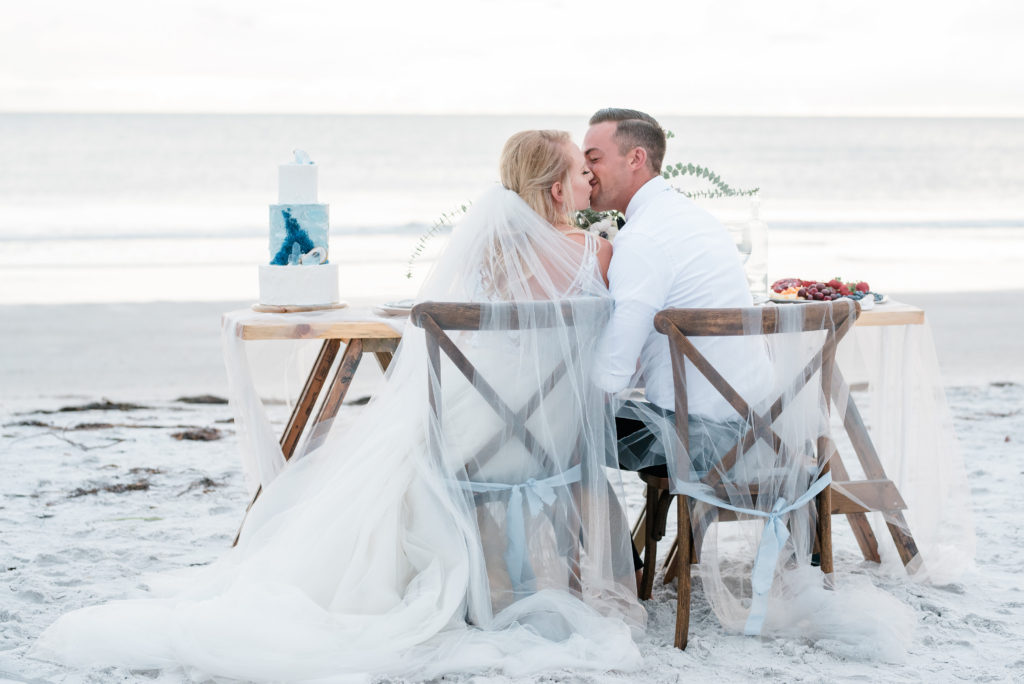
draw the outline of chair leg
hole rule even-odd
[[[678,569],[677,616],[675,638],[675,646],[680,649],[685,649],[687,645],[690,614],[691,584],[691,562],[692,532],[690,523],[689,508],[685,497],[679,496],[677,500],[677,513],[678,527],[680,538],[677,551]]]
[[[691,564],[698,564],[700,561],[700,545],[696,536],[691,529],[689,534],[690,546],[690,560]]]
[[[582,572],[580,556],[583,530],[580,518],[582,507],[582,486],[577,482],[571,486],[573,506],[574,510],[565,510],[566,523],[573,523],[567,526],[573,531],[568,540],[570,546],[568,559],[569,585],[571,591],[578,596],[582,596]]]
[[[652,592],[656,565],[657,547],[657,512],[660,491],[655,487],[648,484],[647,489],[646,522],[645,533],[644,564],[642,580],[638,597],[643,600],[650,600]]]
[[[817,535],[821,570],[826,575],[832,575],[834,570],[833,565],[831,526],[831,485],[824,488],[817,498]]]
[[[663,579],[663,584],[670,584],[677,574],[678,560],[678,552],[679,538],[677,533],[671,544],[667,555],[663,565],[664,574]]]
[[[678,549],[680,538],[678,532],[671,546],[665,565],[664,583],[668,584],[677,576],[679,560]],[[701,542],[691,529],[689,534],[690,552],[690,560],[691,564],[696,564],[700,562],[700,552]]]

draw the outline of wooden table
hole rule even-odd
[[[309,422],[310,417],[324,386],[330,377],[329,388],[312,427],[334,418],[346,395],[363,354],[373,352],[382,370],[386,370],[402,335],[394,326],[369,316],[364,319],[309,321],[296,322],[291,314],[263,315],[242,323],[236,333],[242,340],[251,341],[320,339],[324,341],[281,438],[280,444],[286,460],[291,457]],[[920,324],[924,323],[924,311],[916,307],[898,302],[890,302],[861,313],[857,321],[857,326],[878,326]],[[340,362],[332,377],[330,372],[342,343],[346,346]]]
[[[286,460],[291,458],[304,433],[335,417],[346,395],[363,355],[373,353],[382,369],[387,370],[401,337],[401,318],[390,323],[368,314],[363,319],[347,311],[347,320],[335,320],[328,315],[319,320],[287,314],[264,314],[242,322],[234,333],[241,339],[251,341],[321,339],[323,343],[280,439],[281,450]],[[908,566],[919,554],[902,513],[906,506],[895,484],[887,477],[847,384],[840,374],[840,382],[833,382],[833,401],[838,404],[845,395],[847,409],[843,423],[865,474],[866,480],[851,481],[838,450],[831,458],[833,477],[833,513],[847,516],[865,558],[877,562],[879,558],[877,540],[866,516],[870,512],[882,512],[902,560]],[[861,313],[856,326],[922,325],[925,311],[911,305],[892,301]],[[634,539],[643,539],[645,521],[642,515],[634,527]],[[310,419],[326,384],[328,389],[310,426]],[[331,372],[342,344],[346,346],[335,369]],[[674,544],[666,562],[672,563],[674,555]],[[249,508],[262,491],[257,489]]]
[[[894,301],[890,301],[884,304],[877,304],[872,309],[861,312],[855,324],[860,327],[906,325],[920,325],[924,323],[925,319],[924,311],[916,306]]]
[[[846,515],[864,558],[876,562],[880,561],[877,539],[867,517],[868,513],[877,512],[881,513],[901,559],[908,572],[915,572],[921,562],[917,546],[910,532],[903,512],[907,507],[895,484],[886,474],[850,388],[837,364],[836,377],[832,384],[832,401],[834,405],[846,406],[843,425],[865,475],[864,480],[851,480],[841,454],[835,449],[830,459],[832,477],[832,515]],[[859,327],[917,325],[925,324],[925,315],[923,309],[904,303],[891,301],[862,312],[855,323]],[[678,540],[674,540],[666,558],[664,580],[667,584],[676,576]],[[634,544],[644,545],[646,520],[643,511],[632,529]]]
[[[368,314],[364,317],[358,317],[341,320],[328,315],[319,320],[313,317],[290,314],[264,314],[239,322],[234,335],[246,341],[301,340],[324,340],[280,439],[280,444],[285,460],[290,460],[308,427],[311,432],[321,425],[335,417],[347,393],[363,355],[370,352],[374,355],[382,370],[386,371],[401,338],[401,333],[395,326]],[[326,384],[327,390],[319,406],[316,417],[310,426],[310,419]],[[256,490],[246,510],[246,515],[262,491],[262,486]],[[346,346],[337,365],[335,362],[342,344]],[[237,533],[233,545],[239,540]],[[338,315],[350,316],[351,312]]]
[[[237,333],[241,339],[248,341],[323,339],[323,343],[279,442],[286,460],[292,456],[307,425],[323,388],[330,377],[330,385],[312,427],[334,418],[344,399],[364,353],[373,353],[382,370],[386,371],[402,335],[392,326],[378,320],[353,320],[295,323],[288,319],[289,314],[280,314],[274,319],[262,319],[243,323]],[[332,377],[330,372],[343,342],[346,348]]]

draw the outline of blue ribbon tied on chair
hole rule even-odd
[[[556,499],[558,489],[581,481],[581,468],[578,464],[561,473],[541,480],[532,478],[522,483],[512,484],[458,480],[460,488],[476,493],[509,491],[506,519],[507,546],[504,557],[515,594],[532,593],[534,576],[527,552],[526,535],[526,522],[539,514],[545,506],[550,506]]]
[[[784,519],[786,515],[806,505],[832,482],[831,472],[827,472],[812,483],[797,500],[789,505],[784,497],[777,499],[770,512],[734,506],[709,493],[710,488],[689,483],[676,483],[677,492],[713,506],[752,516],[766,518],[765,526],[759,543],[751,576],[752,596],[750,611],[744,629],[745,635],[758,635],[762,633],[767,609],[767,599],[773,582],[775,569],[780,554],[790,534]]]

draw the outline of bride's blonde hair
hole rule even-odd
[[[571,160],[569,150],[571,139],[568,132],[554,130],[529,130],[514,134],[506,142],[500,159],[500,170],[502,185],[515,192],[537,213],[553,224],[567,223],[573,225],[575,212],[570,171]],[[565,201],[561,207],[556,204],[550,190],[557,181],[562,183]]]

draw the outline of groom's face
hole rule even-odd
[[[584,154],[591,172],[591,205],[595,210],[604,211],[613,209],[624,213],[630,198],[629,190],[631,177],[631,169],[624,154],[620,153],[618,144],[614,138],[618,123],[609,121],[592,125],[585,136],[583,146]]]

